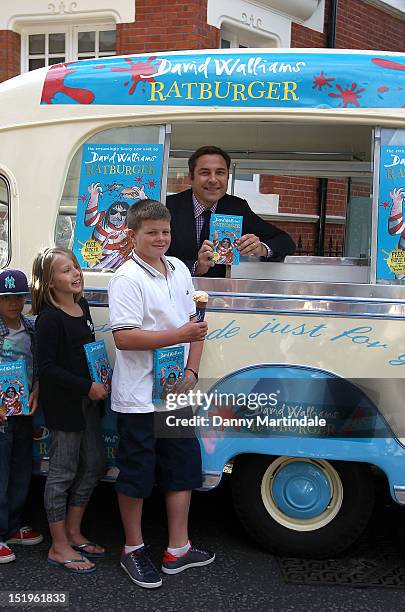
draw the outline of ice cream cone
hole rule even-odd
[[[203,291],[196,291],[193,295],[193,299],[196,305],[197,321],[198,322],[204,321],[206,308],[208,303],[208,294]]]
[[[196,302],[197,321],[200,322],[200,321],[204,321],[205,317],[205,313],[207,304],[206,302]]]

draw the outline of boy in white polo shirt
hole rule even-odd
[[[154,438],[154,405],[152,401],[152,369],[154,349],[181,344],[185,347],[185,369],[180,391],[185,392],[195,387],[207,326],[205,322],[195,323],[195,305],[192,299],[193,289],[191,276],[185,265],[178,259],[164,256],[170,244],[170,214],[167,208],[159,202],[146,200],[130,207],[127,215],[128,239],[133,247],[132,257],[117,270],[109,284],[109,301],[111,325],[117,350],[112,385],[111,408],[118,413],[118,429],[120,436],[117,458],[119,470],[116,487],[126,540],[120,564],[134,583],[145,588],[155,588],[162,585],[161,577],[146,553],[141,530],[143,499],[150,495],[155,482],[165,492],[169,537],[169,544],[163,558],[162,571],[167,574],[175,574],[191,567],[207,565],[215,560],[215,554],[192,546],[188,538],[188,513],[192,489],[200,487],[202,483],[200,446],[196,437],[178,438]]]

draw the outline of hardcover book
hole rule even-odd
[[[28,403],[29,393],[27,371],[25,361],[20,360],[13,362],[6,362],[0,363],[0,411],[6,416],[11,416],[27,414],[30,412]]]
[[[110,364],[104,340],[92,342],[84,345],[84,348],[87,361],[91,378],[95,382],[102,382],[109,394],[111,391],[112,369]]]
[[[242,234],[242,229],[243,217],[235,215],[212,214],[210,222],[210,234],[209,239],[214,243],[214,253],[212,259],[216,264],[236,265],[240,263],[240,255],[237,249],[237,240],[241,238]]]
[[[185,355],[184,346],[174,346],[154,350],[153,367],[153,392],[152,401],[158,403],[162,401],[169,393],[173,392],[175,385],[182,379],[184,372],[184,361]]]

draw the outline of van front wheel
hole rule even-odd
[[[333,556],[344,550],[358,538],[368,523],[374,504],[374,489],[369,467],[363,464],[348,462],[330,462],[325,460],[283,457],[274,458],[260,455],[241,455],[235,460],[232,472],[232,491],[234,506],[240,520],[250,535],[263,547],[276,555],[321,558]]]

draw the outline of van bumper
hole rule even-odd
[[[200,490],[210,490],[216,488],[219,484],[221,480],[222,474],[223,473],[215,471],[212,471],[208,472],[203,472],[203,482],[202,486]]]
[[[402,505],[405,505],[405,486],[401,485],[394,485],[393,487],[394,493],[394,497],[397,502]]]

